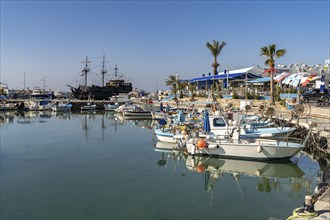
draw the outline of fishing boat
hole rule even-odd
[[[279,137],[288,136],[297,129],[293,127],[265,127],[257,128],[248,124],[239,124],[240,130],[240,138],[258,138]],[[208,127],[206,133],[211,136],[223,136],[225,137],[232,133],[233,129],[237,127],[236,121],[229,122],[224,116],[216,116],[218,115],[209,116],[207,111],[205,111],[204,122],[204,127]]]
[[[188,153],[192,155],[205,155],[226,158],[235,158],[253,160],[270,160],[291,158],[293,156],[303,149],[310,135],[310,131],[306,136],[302,143],[294,141],[288,139],[284,140],[276,139],[260,139],[256,138],[252,139],[240,139],[240,130],[238,126],[227,138],[216,138],[213,136],[206,136],[206,138],[199,138],[198,133],[194,133],[185,143]]]
[[[224,116],[218,115],[209,116],[206,110],[205,113],[204,120],[204,124],[198,126],[198,124],[190,123],[187,125],[191,125],[199,129],[204,128],[199,134],[200,137],[205,137],[207,136],[215,138],[228,138],[229,136],[237,126],[234,122],[230,124],[228,120]],[[284,137],[288,137],[297,128],[291,127],[267,127],[257,128],[248,124],[237,125],[240,127],[240,138],[244,139],[263,138]],[[175,143],[179,139],[181,138],[181,134],[176,134],[177,129],[172,129],[177,126],[174,124],[164,128],[155,128],[154,132],[158,140],[171,143]]]
[[[33,111],[46,111],[51,110],[51,109],[55,104],[55,103],[48,99],[39,99],[35,100],[30,100],[26,102],[27,103],[23,105],[26,106],[28,110]]]
[[[67,102],[57,102],[51,109],[56,112],[70,111],[73,105],[71,103]]]
[[[17,105],[13,103],[9,103],[4,102],[0,103],[0,111],[5,111],[17,109]]]
[[[247,126],[249,128],[259,128],[274,127],[275,125],[270,119],[264,120],[262,117],[254,115],[252,116],[242,116],[240,120],[240,123],[243,127],[244,125]]]
[[[114,111],[121,105],[117,102],[112,102],[110,103],[104,104],[104,107],[105,111]]]
[[[169,143],[176,143],[177,141],[178,136],[176,136],[177,138],[174,138],[175,133],[172,129],[168,128],[164,129],[160,128],[155,128],[154,131],[154,133],[159,141]]]
[[[123,112],[124,117],[126,118],[130,117],[131,118],[150,118],[151,120],[152,116],[151,111],[145,110],[140,107],[141,106],[134,105],[130,107],[132,108],[126,109],[124,109]]]
[[[96,85],[87,85],[87,77],[90,73],[90,69],[88,65],[90,62],[87,56],[84,62],[85,66],[82,70],[82,74],[85,79],[84,85],[80,85],[76,88],[68,84],[74,97],[81,100],[86,100],[90,98],[97,100],[107,100],[112,97],[117,95],[120,93],[128,93],[132,91],[132,84],[122,79],[123,75],[118,76],[117,71],[118,69],[116,65],[115,69],[115,74],[114,79],[110,80],[104,86],[104,77],[107,72],[105,65],[105,58],[103,55],[103,66],[101,71],[102,77],[102,86]]]
[[[87,110],[95,110],[96,108],[96,104],[90,103],[89,102],[85,105],[81,106],[81,109],[82,111]]]

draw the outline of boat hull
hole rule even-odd
[[[124,117],[126,118],[130,117],[133,118],[152,118],[152,115],[150,111],[136,111],[124,110],[123,113]]]
[[[169,143],[176,143],[176,139],[174,139],[174,134],[167,131],[166,130],[162,131],[162,129],[155,129],[154,131],[156,136],[159,141]]]
[[[81,106],[81,110],[96,110],[96,105],[87,105],[85,106]]]
[[[132,91],[132,87],[130,83],[129,85],[125,86],[113,87],[104,86],[104,87],[92,85],[93,86],[84,87],[79,86],[78,88],[70,87],[74,98],[82,100],[87,100],[91,98],[95,100],[108,100],[110,97],[118,95],[120,93],[128,93]]]
[[[255,143],[251,143],[246,140],[242,140],[236,143],[234,142],[212,142],[208,144],[208,147],[202,148],[198,148],[194,142],[188,141],[187,144],[187,150],[189,154],[194,155],[205,155],[218,157],[225,158],[232,158],[260,160],[270,160],[291,158],[293,156],[303,149],[303,145],[296,143],[287,142],[279,141],[268,141],[269,143],[265,140],[263,142]]]

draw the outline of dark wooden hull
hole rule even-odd
[[[79,87],[77,88],[71,87],[72,95],[73,93],[74,98],[81,100],[86,100],[90,99],[99,100],[107,100],[111,97],[119,94],[120,93],[128,93],[132,91],[132,87],[130,86],[110,87],[90,86],[92,87],[85,87],[83,88]]]

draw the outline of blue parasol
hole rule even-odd
[[[320,93],[324,93],[325,91],[325,77],[326,76],[322,75],[321,80],[320,89]]]
[[[204,121],[203,130],[207,133],[211,132],[210,131],[210,125],[209,118],[209,114],[207,110],[204,110]]]
[[[160,106],[160,110],[162,113],[163,109],[163,103],[161,101]]]

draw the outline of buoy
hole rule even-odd
[[[205,167],[201,164],[196,167],[196,171],[199,173],[203,173],[205,171]]]
[[[205,140],[201,139],[200,138],[197,142],[197,147],[201,149],[205,148],[207,144]]]

